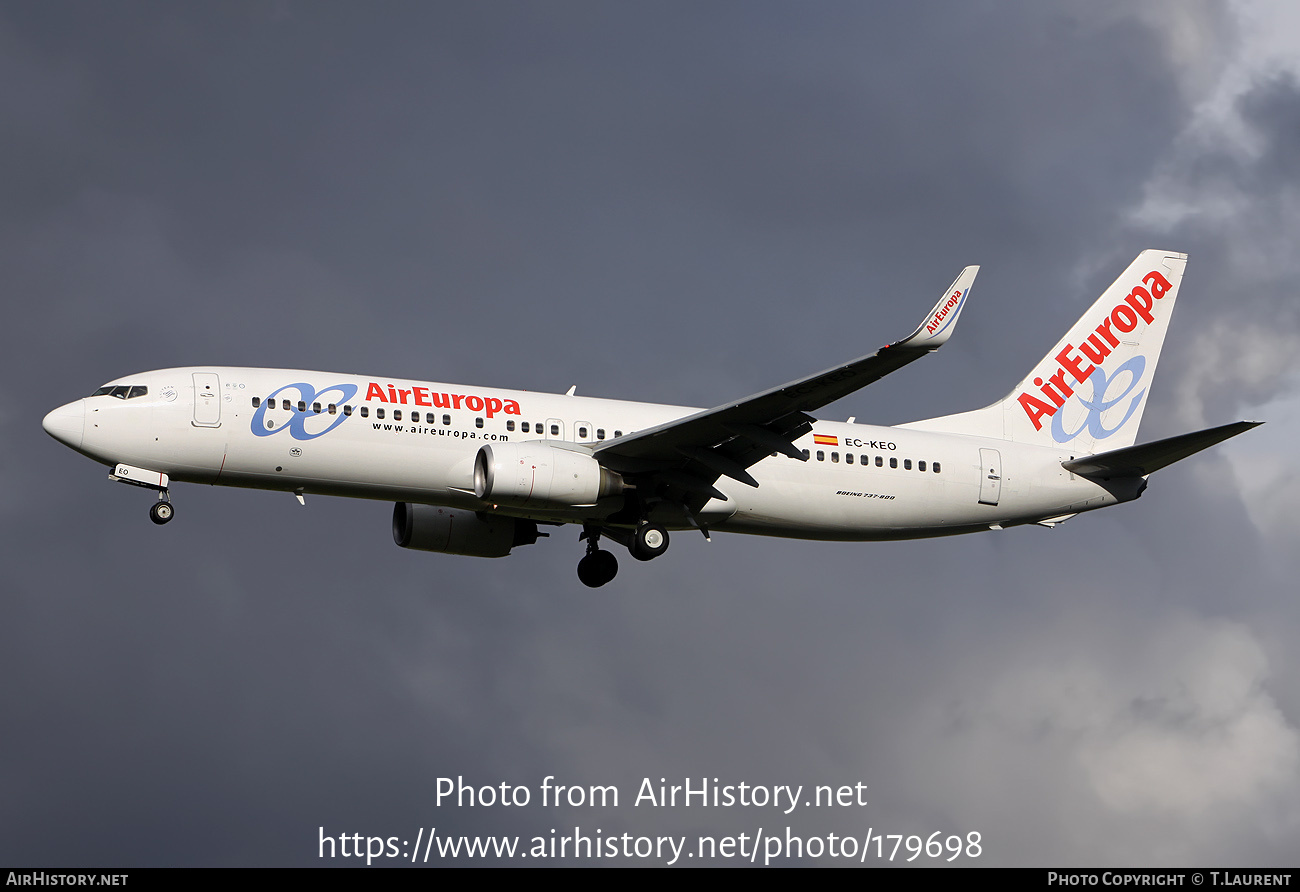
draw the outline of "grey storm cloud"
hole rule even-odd
[[[591,4],[285,4],[0,6],[0,266],[9,323],[0,328],[0,458],[13,470],[0,509],[5,554],[0,612],[0,861],[52,865],[319,865],[319,833],[409,838],[433,825],[450,834],[737,834],[788,826],[798,834],[982,834],[980,863],[1010,865],[1289,864],[1300,810],[1300,621],[1294,597],[1296,527],[1286,506],[1295,405],[1294,192],[1297,83],[1284,69],[1253,72],[1222,105],[1240,141],[1205,139],[1206,102],[1253,40],[1237,5],[668,4],[637,8]],[[599,593],[576,584],[577,531],[572,528],[499,561],[408,553],[390,542],[388,504],[177,486],[177,521],[157,529],[144,517],[148,499],[43,434],[43,413],[133,370],[206,364],[315,368],[710,406],[862,354],[905,333],[964,264],[984,266],[952,344],[821,414],[890,424],[986,405],[1005,393],[1142,248],[1192,255],[1141,439],[1257,415],[1270,423],[1222,449],[1156,474],[1140,502],[1061,525],[923,542],[840,544],[677,534],[670,557],[624,571]],[[867,785],[869,805],[812,809],[633,806],[642,779],[775,785]],[[620,789],[619,807],[439,807],[439,778],[540,788],[544,778]]]

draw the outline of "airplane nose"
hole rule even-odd
[[[75,449],[79,449],[83,442],[85,413],[83,400],[78,400],[50,411],[44,418],[42,424],[45,431],[57,440]]]

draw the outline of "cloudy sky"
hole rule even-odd
[[[1300,429],[1300,255],[1300,13],[1285,1],[1140,3],[847,3],[81,4],[0,3],[0,277],[9,324],[0,328],[0,460],[11,472],[0,503],[0,863],[47,865],[315,865],[324,832],[411,839],[422,826],[448,834],[755,834],[982,834],[982,863],[1006,865],[1293,865],[1300,820],[1299,479],[1289,461]],[[862,354],[907,333],[963,265],[983,265],[957,337],[947,348],[824,411],[888,425],[983,405],[1003,395],[1142,248],[1182,250],[1191,256],[1141,440],[1252,417],[1268,425],[1155,476],[1140,502],[1044,528],[912,543],[832,544],[677,534],[671,553],[594,592],[576,582],[576,529],[497,561],[404,552],[391,543],[388,504],[177,486],[177,521],[158,529],[146,517],[149,498],[43,434],[42,414],[134,370],[205,364],[309,368],[711,406]],[[868,805],[812,810],[632,806],[645,777],[740,784],[868,784]],[[539,788],[547,775],[564,784],[618,786],[619,808],[438,807],[438,778]]]

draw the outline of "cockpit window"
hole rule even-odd
[[[106,385],[97,389],[91,396],[97,396],[106,395],[125,400],[133,398],[146,396],[148,392],[147,386],[139,385]]]

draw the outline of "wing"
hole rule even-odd
[[[776,451],[802,461],[805,457],[792,443],[811,429],[814,419],[807,414],[850,394],[943,345],[951,335],[979,268],[968,266],[911,335],[852,362],[683,418],[602,443],[594,451],[601,464],[626,475],[650,475],[655,483],[681,492],[667,494],[689,504],[702,505],[708,498],[727,499],[712,484],[722,475],[754,487],[759,486],[746,469]]]

